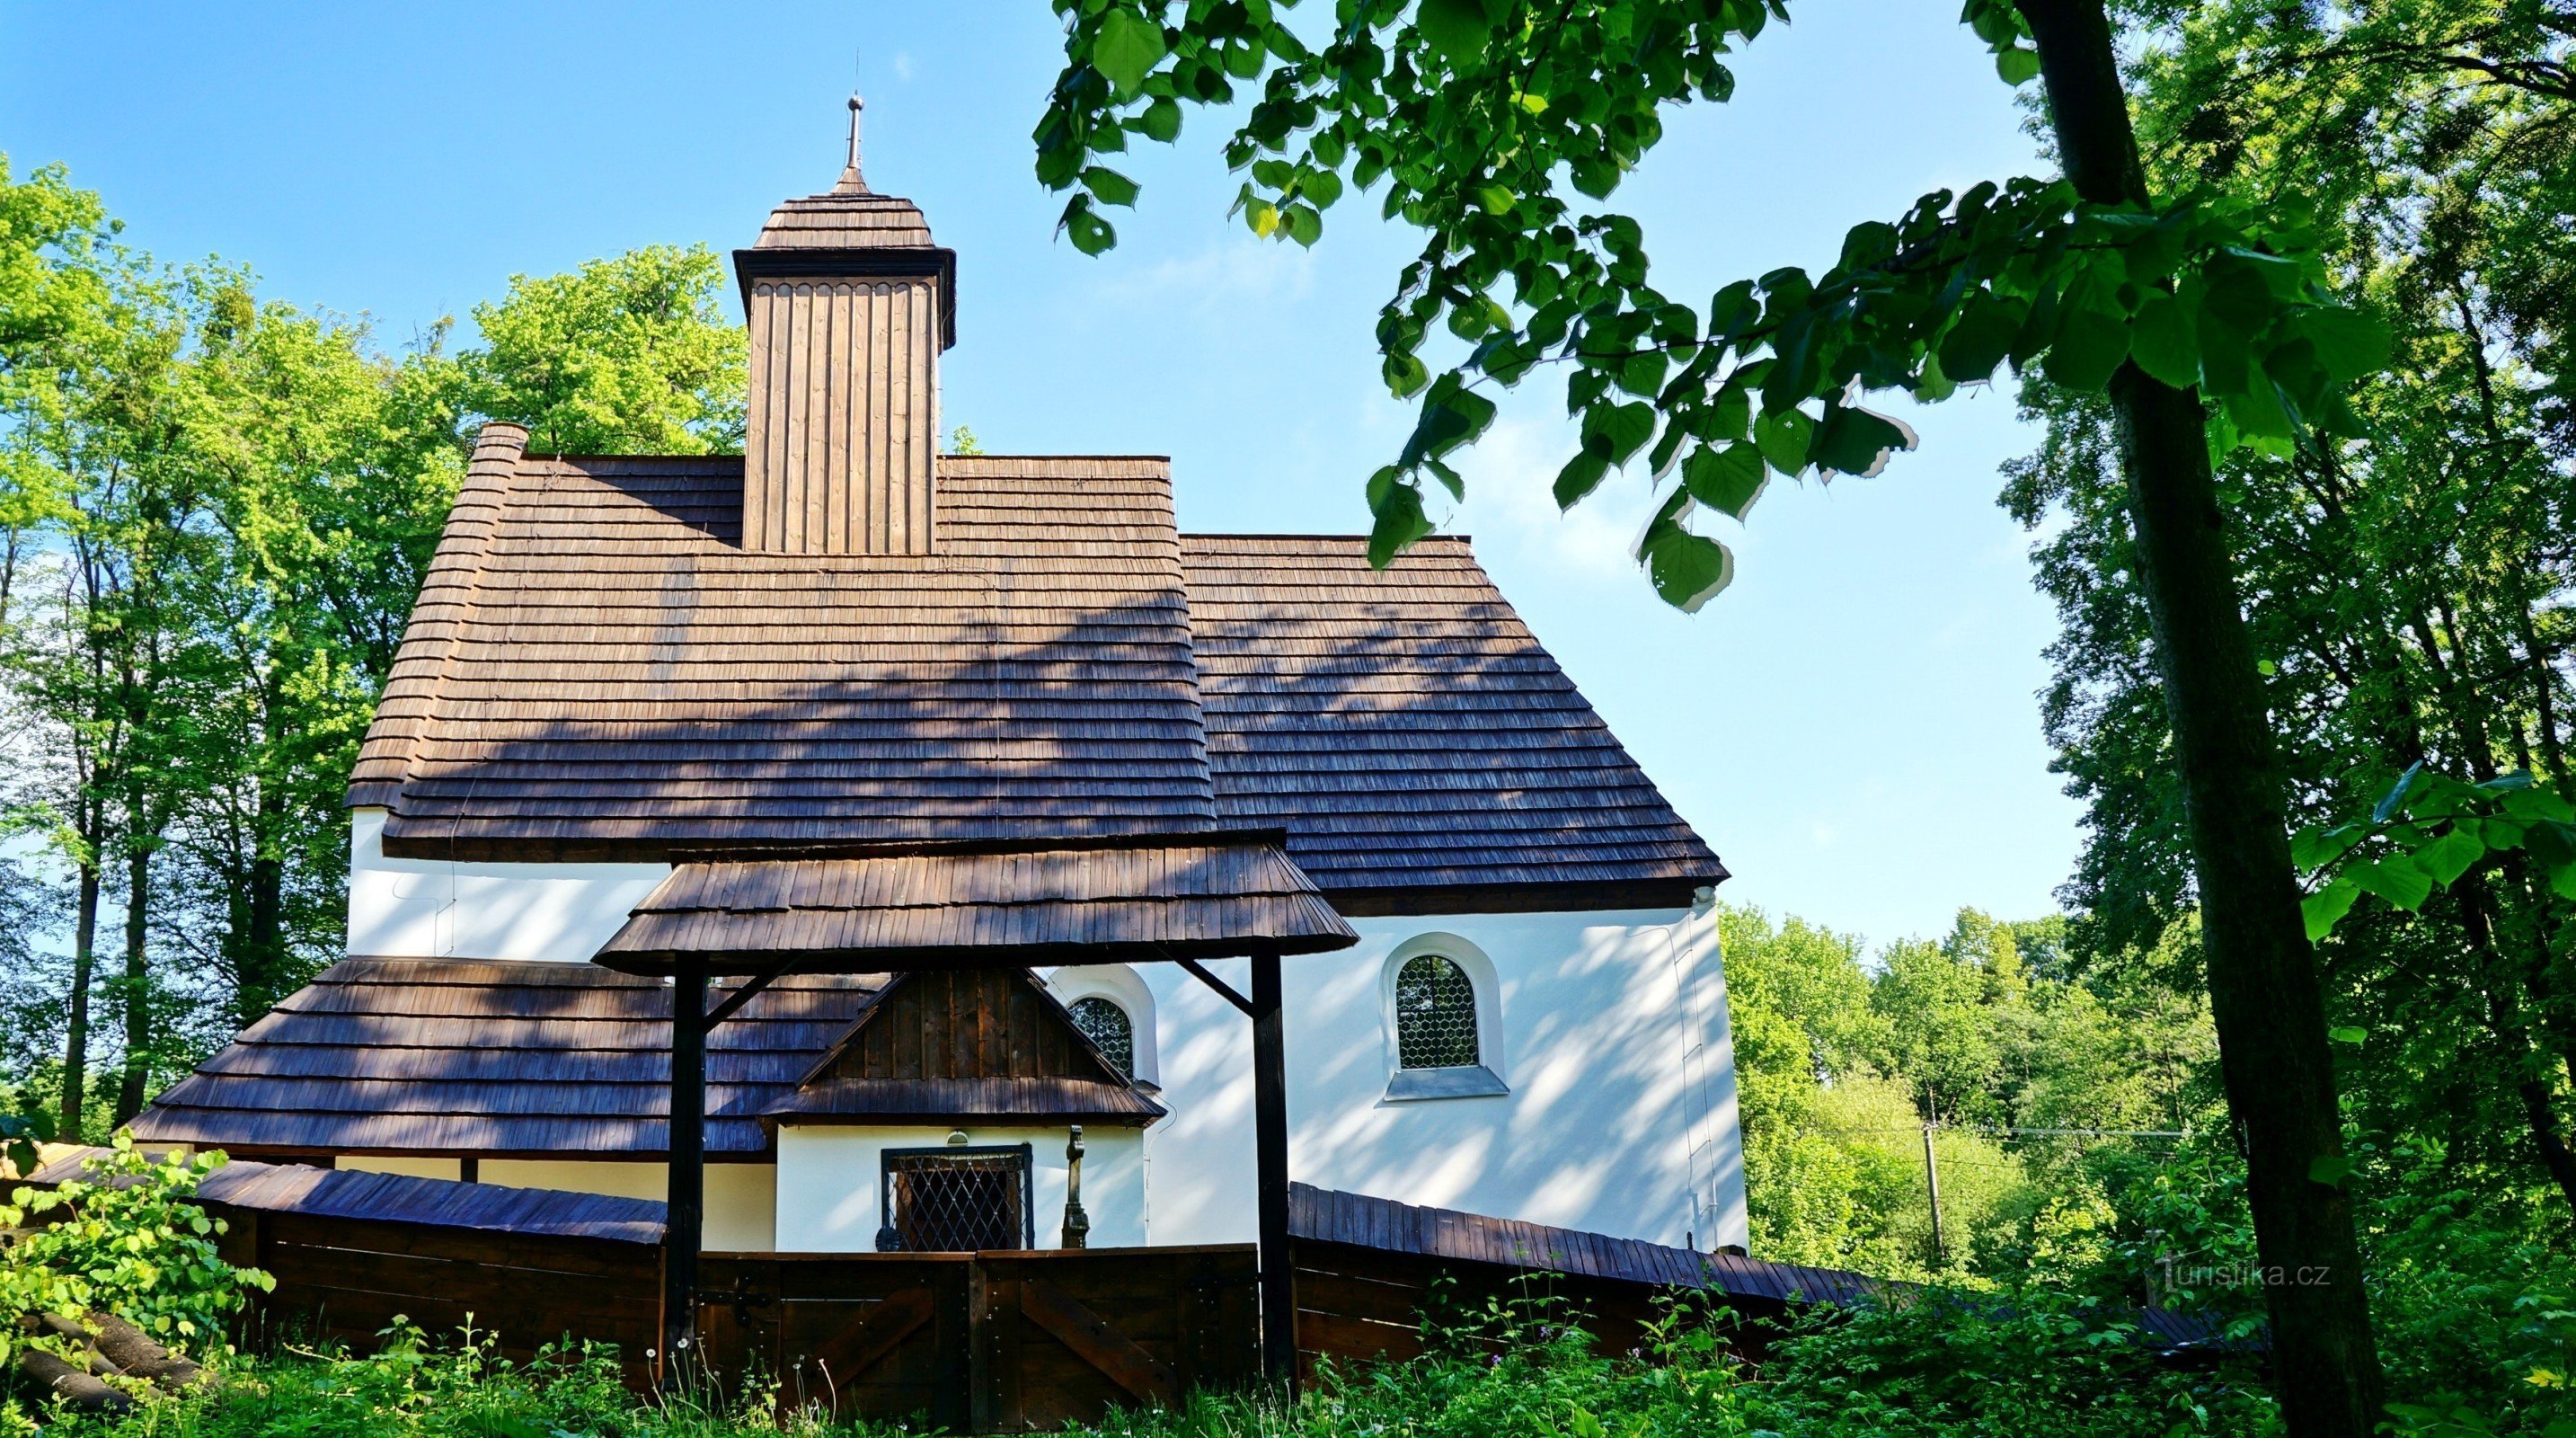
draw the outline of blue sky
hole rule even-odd
[[[1398,446],[1411,420],[1377,383],[1370,323],[1412,241],[1364,204],[1335,212],[1314,252],[1259,242],[1230,220],[1217,117],[1194,113],[1178,150],[1132,156],[1146,193],[1111,257],[1086,260],[1051,234],[1058,203],[1031,179],[1029,135],[1059,61],[1057,24],[1037,0],[816,4],[147,5],[0,6],[0,146],[16,169],[60,159],[165,260],[216,254],[255,266],[270,297],[369,315],[388,346],[502,291],[508,280],[655,241],[746,245],[772,203],[830,185],[853,80],[868,97],[868,173],[877,189],[913,197],[960,259],[959,342],[944,367],[945,420],[972,426],[992,452],[1170,453],[1185,526],[1212,531],[1343,532],[1366,526],[1359,483]],[[1694,617],[1661,607],[1623,553],[1643,519],[1643,481],[1618,482],[1561,518],[1545,491],[1570,442],[1560,397],[1533,380],[1468,465],[1471,499],[1451,518],[1545,642],[1736,875],[1725,895],[1884,939],[1940,931],[1963,903],[2017,916],[2048,912],[2077,847],[2077,807],[2058,792],[2035,714],[2052,616],[2028,585],[2027,540],[1994,505],[1998,464],[2034,443],[2005,394],[1975,394],[1914,416],[1924,443],[1875,480],[1774,488],[1745,528],[1718,524],[1740,558],[1737,584]],[[1786,263],[1824,267],[1852,222],[1894,217],[1920,192],[2043,169],[1986,57],[1945,0],[1812,2],[1739,57],[1736,100],[1668,114],[1668,137],[1617,198],[1645,223],[1658,286],[1685,300]]]

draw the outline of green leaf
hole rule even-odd
[[[2304,899],[2301,904],[2303,923],[2307,937],[2311,943],[2324,939],[2357,902],[2362,891],[2347,879],[2338,878],[2324,888]]]
[[[1764,458],[1784,476],[1795,477],[1807,467],[1815,425],[1813,419],[1802,410],[1789,409],[1761,416],[1754,424],[1754,440]]]
[[[1110,81],[1121,101],[1135,96],[1147,76],[1167,53],[1163,29],[1132,9],[1115,8],[1103,18],[1093,44],[1092,64]]]
[[[2385,824],[2396,815],[2424,772],[2424,764],[2419,761],[2406,769],[2388,791],[2376,802],[2372,811],[2372,822]]]
[[[2375,317],[2351,308],[2329,307],[2310,311],[2300,317],[2299,328],[2314,346],[2318,365],[2336,383],[2348,383],[2386,368],[2393,352],[2393,341],[2387,325]]]
[[[2129,356],[2148,376],[2176,389],[2189,389],[2199,382],[2199,349],[2190,311],[2168,292],[2150,289],[2129,322]]]
[[[2088,306],[2067,313],[2044,361],[2050,380],[2069,389],[2092,393],[2103,390],[2130,350],[2129,326],[2117,315]]]
[[[1996,52],[1995,64],[1998,75],[2008,85],[2018,87],[2038,77],[2041,72],[2041,59],[2038,51],[2015,46]]]
[[[2411,911],[2420,907],[2434,887],[2431,877],[2413,862],[2411,856],[2397,855],[2374,862],[2353,867],[2343,877],[2365,891],[2378,895],[2399,909]]]
[[[1683,482],[1694,500],[1742,521],[1768,485],[1768,472],[1757,449],[1752,444],[1738,442],[1719,449],[1704,445],[1694,450],[1683,464]]]
[[[1997,297],[1990,292],[1982,291],[1970,297],[1938,347],[1941,367],[1946,376],[1959,383],[1972,383],[1988,379],[2006,354],[2027,313],[2018,302]]]
[[[1116,240],[1114,227],[1089,207],[1087,197],[1077,196],[1063,216],[1061,224],[1072,244],[1083,254],[1096,256],[1113,247]]]
[[[1131,207],[1140,192],[1136,182],[1120,173],[1100,166],[1091,166],[1082,172],[1082,180],[1099,202]]]
[[[1623,463],[1650,439],[1655,427],[1655,410],[1643,400],[1620,404],[1594,404],[1586,410],[1581,431],[1590,449],[1597,442],[1613,463]]]
[[[2295,436],[2297,427],[2288,409],[2282,404],[2278,388],[2259,366],[2250,371],[2247,382],[2242,392],[2228,396],[2225,402],[2227,413],[2242,433],[2250,438],[2286,440]]]
[[[1157,142],[1170,143],[1177,139],[1182,129],[1183,114],[1180,106],[1173,98],[1166,96],[1154,99],[1141,114],[1138,123],[1143,133]]]
[[[1811,443],[1810,456],[1821,467],[1860,477],[1876,477],[1896,450],[1910,450],[1916,447],[1916,436],[1910,428],[1887,417],[1856,406],[1829,404]]]
[[[1416,14],[1416,26],[1427,43],[1455,67],[1464,68],[1481,58],[1495,31],[1481,0],[1422,0]]]
[[[2312,1182],[2340,1189],[2358,1169],[2357,1162],[2347,1155],[2330,1154],[2320,1156],[2312,1162],[2308,1176]]]
[[[1735,570],[1731,552],[1723,544],[1675,527],[1650,542],[1644,555],[1655,590],[1668,604],[1687,613],[1694,612],[1730,584]]]
[[[2330,1041],[2355,1046],[2365,1043],[2367,1036],[2367,1030],[2356,1026],[2339,1026],[2329,1030],[2327,1035]]]
[[[1563,467],[1553,483],[1553,495],[1561,510],[1568,509],[1592,492],[1605,478],[1611,465],[1607,455],[1586,448]]]
[[[2525,831],[2523,847],[2535,860],[2562,879],[2565,872],[2576,872],[2576,826],[2562,821],[2545,819],[2531,823]]]
[[[1369,541],[1369,560],[1373,567],[1382,569],[1411,544],[1430,533],[1433,528],[1423,508],[1420,493],[1411,485],[1396,478],[1392,465],[1372,478],[1369,497],[1375,520]]]
[[[2330,829],[2312,825],[2294,836],[2292,843],[2294,865],[2300,870],[2312,872],[2340,857],[2360,841],[2366,832],[2361,825],[2346,824]]]
[[[2446,888],[2486,856],[2486,847],[2480,836],[2455,826],[2442,836],[2419,848],[2413,854],[2414,863],[2429,876],[2435,887]]]

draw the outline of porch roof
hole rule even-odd
[[[691,862],[679,864],[593,959],[621,973],[672,974],[684,962],[702,962],[710,976],[1009,967],[1228,957],[1254,952],[1305,953],[1349,947],[1358,936],[1275,842],[1244,836],[1213,836],[1205,842],[1003,852],[926,852]]]

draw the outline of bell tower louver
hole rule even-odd
[[[939,354],[954,342],[954,251],[935,246],[922,212],[908,200],[872,193],[861,176],[859,98],[852,97],[848,165],[831,192],[785,201],[772,212],[753,247],[733,256],[748,321],[750,349],[742,543],[755,552],[823,554],[927,554],[933,549]]]

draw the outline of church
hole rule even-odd
[[[538,454],[509,423],[482,429],[346,797],[353,819],[346,954],[138,1116],[134,1136],[273,1161],[659,1200],[671,1180],[675,954],[766,982],[723,989],[704,1041],[704,1248],[741,1254],[1006,1249],[1080,1242],[1067,1210],[1074,1174],[1090,1246],[1188,1245],[1253,1237],[1254,1040],[1235,1004],[1254,964],[1227,936],[1258,932],[1278,966],[1290,1174],[1324,1188],[1709,1251],[1746,1242],[1741,1146],[1714,892],[1726,869],[1651,783],[1456,537],[1432,537],[1377,571],[1361,536],[1180,533],[1165,458],[940,453],[939,362],[958,337],[959,264],[917,207],[862,178],[854,106],[849,163],[830,191],[781,203],[735,262],[751,339],[746,453],[685,458]],[[972,944],[1006,965],[912,967]],[[885,956],[882,974],[797,956]]]

